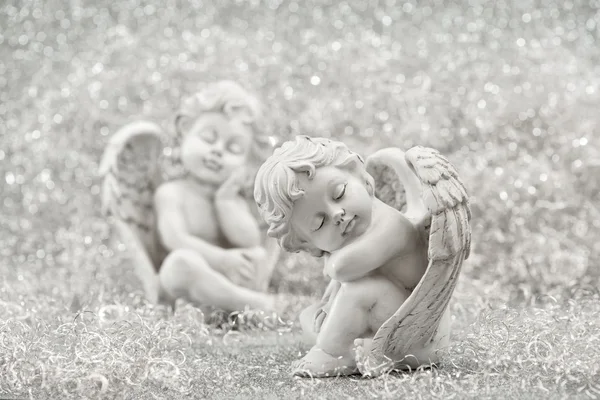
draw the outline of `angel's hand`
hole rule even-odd
[[[334,280],[332,280],[327,287],[322,298],[323,303],[324,302],[328,302],[336,296],[338,292],[341,287],[341,282]]]
[[[220,186],[216,193],[216,197],[219,199],[229,199],[234,198],[239,195],[242,188],[246,185],[250,178],[248,172],[248,167],[240,167],[232,172],[228,179]]]
[[[319,333],[322,325],[326,317],[329,310],[325,310],[324,308],[320,308],[315,315],[314,326],[314,331],[315,333]]]
[[[337,281],[332,280],[328,286],[322,298],[321,302],[321,306],[315,315],[314,328],[315,332],[318,333],[325,319],[329,313],[333,302],[338,292],[341,287],[341,283]]]
[[[219,268],[220,272],[233,282],[238,283],[242,281],[250,281],[254,279],[255,267],[251,257],[248,251],[250,249],[229,249],[224,251]]]

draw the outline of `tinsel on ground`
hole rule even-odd
[[[291,398],[303,396],[310,398],[600,398],[600,149],[600,4],[599,0],[479,1],[217,1],[7,1],[0,8],[0,398]],[[288,365],[304,351],[293,316],[323,290],[324,283],[319,264],[305,257],[289,257],[278,267],[271,289],[294,300],[281,320],[253,320],[211,325],[197,308],[181,302],[175,313],[145,303],[125,250],[99,211],[100,181],[96,174],[99,158],[110,135],[123,124],[141,117],[156,121],[169,131],[180,97],[218,79],[234,79],[258,94],[267,106],[267,132],[281,140],[302,134],[337,137],[366,156],[380,147],[424,145],[437,148],[454,162],[472,196],[473,247],[451,305],[454,324],[452,345],[441,368],[368,380],[353,378],[322,380],[292,379]]]

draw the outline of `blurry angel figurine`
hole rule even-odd
[[[278,239],[282,248],[288,251],[305,251],[324,258],[324,273],[332,279],[321,302],[306,309],[300,315],[300,325],[314,345],[304,357],[293,364],[294,375],[321,377],[361,373],[366,376],[375,376],[393,369],[413,369],[439,362],[439,350],[448,346],[450,330],[449,301],[455,287],[462,263],[469,255],[471,233],[468,196],[453,166],[435,150],[416,146],[405,153],[398,148],[383,149],[370,156],[366,163],[342,143],[320,138],[301,136],[282,145],[260,168],[256,177],[254,196],[263,217],[269,225],[268,235]]]
[[[100,173],[104,177],[103,210],[114,217],[114,222],[121,238],[134,258],[136,272],[150,301],[172,303],[179,297],[192,302],[229,311],[243,310],[246,306],[258,310],[273,311],[275,298],[266,292],[280,250],[273,239],[268,239],[260,228],[257,210],[251,198],[254,173],[273,148],[260,135],[261,112],[258,100],[233,81],[220,81],[185,99],[176,114],[175,123],[179,155],[168,163],[161,129],[154,123],[143,121],[131,123],[118,131],[110,140],[100,164]]]

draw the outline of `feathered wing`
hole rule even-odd
[[[165,255],[164,249],[158,239],[153,201],[155,190],[161,182],[162,168],[160,163],[163,147],[161,140],[162,130],[153,122],[139,121],[124,126],[111,137],[102,157],[98,173],[103,177],[102,209],[103,213],[114,218],[114,224],[123,242],[127,245],[134,262],[135,270],[142,283],[148,300],[158,302],[159,290],[157,271]]]
[[[388,205],[402,212],[406,210],[406,195],[404,187],[397,174],[393,168],[385,163],[381,162],[374,162],[372,158],[371,161],[367,163],[369,172],[374,178],[374,189],[376,197]]]
[[[410,296],[394,315],[385,322],[375,335],[370,352],[361,369],[365,375],[377,375],[392,367],[415,349],[422,348],[432,341],[454,290],[463,261],[470,255],[471,232],[469,222],[471,218],[467,193],[454,167],[436,150],[423,147],[414,147],[405,154],[397,148],[381,156],[376,155],[367,163],[370,173],[385,168],[395,172],[399,180],[405,181],[416,176],[420,182],[420,197],[425,208],[424,214],[420,215],[419,207],[413,207],[411,215],[406,215],[420,227],[428,242],[428,253],[429,263],[425,273]],[[409,212],[411,207],[411,195],[409,188],[405,186]],[[374,178],[378,178],[376,172]]]

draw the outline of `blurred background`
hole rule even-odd
[[[298,1],[260,0],[73,1],[4,1],[0,7],[0,265],[3,284],[0,290],[0,319],[42,324],[54,330],[81,309],[96,313],[113,304],[153,320],[156,310],[146,305],[124,248],[100,213],[98,161],[109,138],[121,125],[139,118],[154,120],[171,133],[173,116],[181,98],[218,79],[234,79],[259,96],[266,106],[268,134],[284,140],[300,134],[337,138],[365,156],[382,147],[423,145],[437,148],[455,164],[472,197],[473,250],[465,266],[452,304],[458,335],[499,328],[485,319],[489,310],[506,310],[500,320],[514,322],[517,337],[540,321],[542,331],[563,317],[581,318],[584,338],[598,337],[598,323],[587,314],[598,311],[600,270],[600,0],[402,1],[398,0]],[[283,261],[274,278],[272,291],[309,296],[319,293],[324,286],[320,267],[304,256]],[[566,341],[549,359],[568,357],[575,344]],[[545,310],[545,317],[518,320],[529,310]],[[595,365],[584,350],[577,358],[591,369]],[[42,334],[22,328],[33,339]],[[578,317],[568,313],[578,303]],[[488,345],[501,350],[491,336]]]

